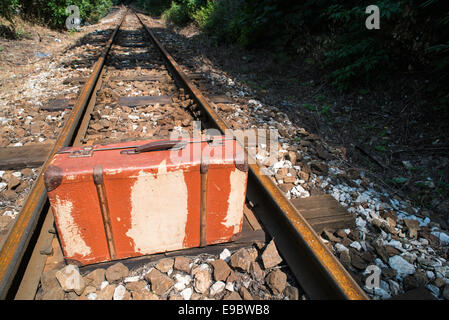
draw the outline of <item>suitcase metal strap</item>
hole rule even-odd
[[[200,140],[189,141],[179,140],[165,140],[155,141],[142,145],[138,145],[115,147],[97,148],[94,146],[86,146],[78,150],[69,150],[67,146],[58,151],[57,154],[69,154],[69,157],[73,158],[84,157],[90,157],[94,154],[92,153],[98,151],[123,150],[119,153],[124,154],[139,154],[145,152],[157,151],[172,150],[179,150],[184,148],[187,144],[196,143],[202,143],[206,142],[210,144],[218,145],[222,143],[227,140],[235,140],[235,137],[230,138],[218,139],[213,139],[212,137],[208,137]]]

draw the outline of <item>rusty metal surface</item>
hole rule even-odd
[[[41,232],[38,239],[28,264],[33,267],[27,268],[27,269],[22,278],[18,289],[14,298],[16,300],[34,300],[35,294],[36,293],[47,256],[42,254],[40,250],[50,248],[55,235],[48,231],[53,228],[53,216],[51,210],[49,210],[46,215],[44,223],[41,229]]]
[[[47,195],[44,184],[43,173],[49,165],[51,157],[61,148],[71,144],[79,122],[82,117],[105,61],[107,55],[114,39],[127,13],[126,11],[124,15],[115,29],[111,37],[106,44],[106,48],[94,65],[93,71],[91,76],[83,88],[68,119],[59,136],[50,154],[49,158],[42,167],[40,174],[32,189],[22,210],[9,234],[7,239],[0,251],[0,299],[5,299],[9,289],[14,279],[20,263],[26,250],[40,218],[43,208],[47,201]]]
[[[267,175],[261,173],[256,162],[253,158],[249,166],[248,195],[256,198],[259,204],[263,203],[266,208],[270,207],[270,210],[256,210],[265,226],[280,245],[279,250],[289,265],[304,289],[312,299],[339,299],[362,300],[369,299],[365,293],[325,245],[310,225]],[[164,48],[154,34],[143,22],[137,13],[138,18],[166,60],[169,67],[198,103],[207,116],[212,125],[223,133],[229,128],[214,110],[209,101],[187,77],[173,58]]]

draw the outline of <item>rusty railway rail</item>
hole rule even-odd
[[[366,299],[367,297],[364,292],[324,244],[309,224],[267,175],[262,174],[256,160],[252,159],[249,163],[250,172],[248,183],[248,190],[249,198],[263,210],[256,211],[259,217],[279,245],[279,249],[302,286],[310,297],[320,299]],[[187,77],[173,58],[164,48],[154,34],[143,22],[138,13],[138,18],[166,60],[172,71],[194,98],[205,113],[213,126],[224,134],[229,127],[214,110],[210,102]],[[251,156],[245,149],[246,156]]]
[[[281,254],[289,266],[301,286],[311,299],[349,299],[353,300],[368,299],[365,293],[325,245],[307,221],[268,176],[262,174],[256,160],[250,159],[247,196],[255,206],[255,213],[271,236],[276,239],[276,243]],[[38,224],[52,225],[52,213],[46,209],[48,201],[43,181],[43,174],[48,164],[48,159],[42,167],[40,175],[33,188],[22,211],[10,232],[6,241],[0,252],[0,299],[24,297],[23,290],[17,294],[9,292],[13,281],[21,281],[19,269],[25,264],[26,271],[21,273],[23,278],[33,278],[30,282],[37,286],[39,279],[35,279],[39,273],[39,268],[30,271],[30,264],[34,263],[33,254],[27,261],[23,261],[25,251],[38,250],[31,240],[33,235],[39,234]],[[128,12],[126,11],[107,43],[104,51],[94,66],[92,74],[86,83],[70,115],[50,154],[49,160],[61,147],[80,144],[81,139],[87,129],[91,111],[95,102],[95,96],[98,89],[105,60],[117,34]],[[183,72],[171,55],[167,52],[151,30],[145,24],[140,15],[136,13],[138,19],[163,57],[167,66],[176,82],[189,93],[202,111],[209,126],[218,130],[224,134],[229,127],[214,110],[211,103]],[[252,156],[245,150],[247,158]]]

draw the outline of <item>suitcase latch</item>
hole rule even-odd
[[[86,146],[79,150],[74,150],[70,151],[69,157],[73,158],[84,157],[91,157],[93,153],[94,149],[94,146]]]

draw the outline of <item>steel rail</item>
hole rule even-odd
[[[34,300],[39,284],[42,272],[43,272],[47,260],[47,256],[41,253],[42,248],[47,248],[52,246],[54,235],[48,231],[54,227],[54,217],[51,208],[49,208],[46,210],[44,222],[41,228],[35,245],[27,264],[19,285],[14,297],[14,300]],[[87,107],[84,113],[82,121],[78,128],[72,144],[74,146],[82,146],[82,140],[85,136],[91,117],[92,112],[94,108],[98,91],[101,87],[103,81],[102,77],[105,72],[105,68],[102,68]]]
[[[69,117],[66,122],[47,160],[41,168],[40,174],[33,187],[21,212],[17,218],[0,252],[0,299],[5,299],[19,268],[21,262],[28,247],[31,238],[35,232],[38,222],[42,215],[43,210],[48,201],[47,195],[44,184],[43,175],[53,156],[57,151],[63,147],[70,146],[72,143],[81,119],[89,102],[105,62],[106,57],[110,49],[119,29],[128,13],[127,9],[107,43],[105,49],[101,54],[99,58],[94,64],[93,71],[78,97]]]
[[[249,174],[247,196],[257,200],[256,214],[270,233],[276,239],[276,243],[281,254],[291,269],[301,286],[312,299],[340,299],[363,300],[370,299],[325,245],[317,234],[305,219],[267,175],[262,174],[257,163],[244,147],[245,153],[252,159],[249,163]],[[193,98],[206,114],[212,125],[224,134],[229,127],[214,110],[211,103],[187,77],[173,58],[165,49],[155,35],[145,24],[136,12],[137,17],[163,56],[172,72],[180,81],[182,85],[192,94]]]

